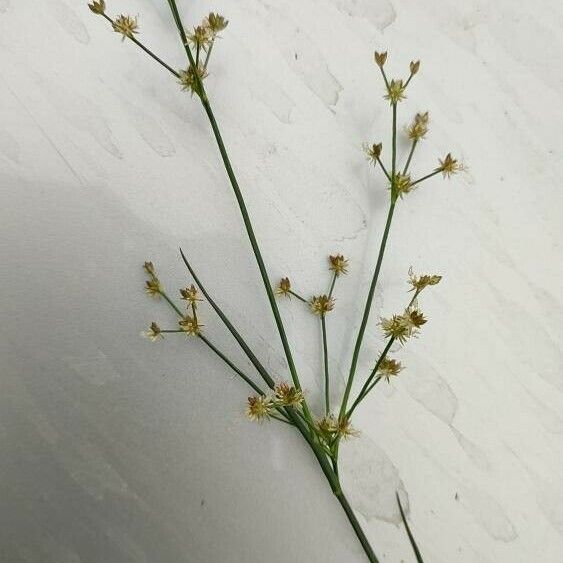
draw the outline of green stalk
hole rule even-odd
[[[405,526],[409,539],[417,560],[417,563],[424,563],[420,552],[416,543],[405,516],[401,502],[398,494],[396,491],[396,497],[400,512],[402,520]]]
[[[330,398],[329,379],[328,352],[327,338],[326,323],[325,315],[323,313],[321,316],[321,326],[322,332],[323,352],[324,370],[325,382],[325,413],[327,416],[330,412]]]
[[[412,187],[438,174],[443,171],[441,169],[437,169],[433,171],[433,172],[426,175],[411,183],[411,187]]]
[[[414,139],[412,143],[410,151],[406,162],[403,170],[403,174],[404,176],[407,172],[410,165],[411,160],[418,142],[418,140]]]

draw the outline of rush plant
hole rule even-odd
[[[407,79],[389,79],[385,70],[387,52],[375,52],[374,59],[383,79],[385,96],[392,113],[391,145],[386,164],[382,161],[383,143],[366,144],[365,149],[369,161],[382,172],[388,188],[389,207],[377,257],[359,325],[352,328],[356,336],[344,390],[337,404],[331,404],[333,376],[328,358],[327,324],[335,309],[334,293],[337,281],[348,273],[349,262],[342,254],[329,255],[327,264],[330,275],[327,292],[306,298],[295,289],[287,276],[273,285],[267,270],[247,207],[205,87],[212,51],[229,22],[222,16],[212,12],[192,29],[185,28],[175,0],[167,0],[173,22],[186,57],[186,68],[175,70],[138,39],[139,29],[138,17],[122,14],[112,18],[107,14],[105,0],[95,0],[88,5],[91,11],[104,18],[123,39],[132,42],[166,70],[179,85],[200,103],[207,117],[238,206],[278,332],[288,368],[287,377],[281,378],[267,369],[203,284],[184,252],[180,252],[193,283],[179,291],[180,304],[167,293],[152,262],[144,262],[144,269],[148,277],[145,289],[150,296],[163,299],[178,318],[173,328],[162,328],[154,321],[143,334],[154,342],[171,334],[182,335],[205,346],[252,388],[253,393],[247,400],[246,413],[251,420],[277,422],[291,427],[301,435],[315,457],[331,488],[346,514],[369,560],[374,563],[378,560],[341,487],[339,475],[339,447],[342,441],[353,438],[358,433],[352,425],[353,414],[380,382],[397,376],[403,369],[401,362],[388,356],[393,344],[403,345],[418,333],[427,320],[419,307],[419,297],[425,289],[440,283],[440,275],[416,275],[410,270],[408,279],[412,293],[403,310],[378,322],[387,342],[382,351],[376,355],[370,374],[359,374],[357,368],[394,214],[402,199],[432,177],[439,175],[447,178],[463,169],[461,163],[448,153],[433,170],[419,177],[411,177],[410,166],[417,147],[428,133],[429,113],[417,113],[406,128],[411,148],[401,165],[397,149],[397,110],[412,80],[419,71],[420,61],[411,62]],[[324,386],[323,412],[314,412],[302,387],[299,371],[284,326],[277,299],[294,298],[319,319],[323,353],[322,374]],[[200,321],[199,304],[203,299],[209,304],[250,361],[256,373],[249,374],[242,370],[209,339]],[[417,561],[422,562],[422,557],[407,523],[401,502],[397,494],[400,512]]]

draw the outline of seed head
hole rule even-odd
[[[315,314],[321,316],[325,315],[329,311],[333,310],[335,304],[334,299],[325,295],[321,295],[319,296],[315,296],[311,299],[310,304],[311,311]]]
[[[414,118],[412,122],[407,129],[408,137],[414,141],[418,141],[424,138],[428,131],[428,126],[429,118],[428,111],[424,113],[417,113]]]
[[[443,160],[439,159],[439,167],[434,170],[437,171],[441,171],[444,177],[448,177],[449,178],[453,175],[462,171],[464,167],[462,163],[452,157],[451,153],[448,153]]]
[[[392,195],[395,199],[399,197],[403,198],[404,195],[409,193],[412,189],[411,179],[409,174],[403,174],[399,172],[395,174],[392,178],[390,187]]]
[[[211,29],[207,26],[202,24],[193,28],[193,31],[186,34],[187,36],[188,42],[192,44],[196,48],[201,48],[206,50],[211,42],[212,38]]]
[[[288,298],[292,296],[290,292],[291,288],[290,278],[286,277],[280,280],[276,288],[276,294],[282,296],[288,297]]]
[[[297,389],[293,386],[286,382],[282,382],[277,384],[274,388],[275,397],[276,403],[282,406],[298,406],[303,402],[304,398],[302,391]]]
[[[338,419],[337,424],[337,434],[345,440],[351,439],[350,438],[359,436],[359,431],[353,428],[348,418],[344,416]]]
[[[144,262],[143,268],[147,274],[148,274],[152,277],[155,277],[156,275],[155,267],[154,266],[152,262]]]
[[[381,68],[383,67],[386,61],[387,57],[387,52],[380,53],[376,51],[375,50],[374,55],[375,63]]]
[[[389,100],[391,105],[394,105],[406,98],[405,91],[406,87],[402,79],[397,79],[399,80],[392,79],[389,84],[387,89],[387,93],[384,97]]]
[[[336,276],[340,276],[340,275],[348,273],[348,260],[344,258],[344,256],[340,254],[332,256],[334,255],[329,256],[330,267],[328,268],[333,271],[334,271]]]
[[[410,74],[414,76],[419,71],[420,65],[420,60],[416,61],[411,61],[410,64]]]
[[[157,277],[153,277],[149,280],[146,280],[145,285],[145,292],[152,297],[159,298],[164,288]]]
[[[194,305],[197,301],[201,301],[198,296],[198,291],[194,284],[191,284],[191,286],[183,289],[180,289],[181,299],[186,300],[190,304]]]
[[[404,321],[409,328],[412,334],[424,324],[428,321],[424,316],[422,312],[415,307],[417,306],[412,306],[407,309],[403,315]]]
[[[189,90],[193,96],[193,94],[201,95],[200,88],[200,84],[208,75],[206,70],[200,62],[196,71],[191,65],[185,70],[178,70],[179,78],[179,82],[182,86],[183,91]]]
[[[397,340],[402,344],[404,344],[411,334],[409,328],[402,315],[393,315],[390,319],[382,318],[381,317],[380,324],[386,338],[393,338]]]
[[[437,285],[441,280],[443,276],[437,275],[423,275],[417,276],[413,273],[412,266],[409,270],[409,281],[408,283],[412,286],[411,291],[416,291],[417,294],[421,292],[425,287],[430,286]]]
[[[390,358],[385,357],[379,364],[377,372],[389,382],[390,377],[398,375],[403,368],[400,362]]]
[[[141,333],[141,335],[147,338],[153,342],[154,342],[160,338],[164,338],[161,331],[160,327],[158,326],[156,322],[152,322],[148,330]]]
[[[105,13],[106,3],[105,5],[105,0],[94,0],[93,2],[88,4],[89,9],[94,13],[99,15],[103,15]]]
[[[364,150],[369,160],[371,160],[375,166],[378,162],[378,158],[379,160],[382,150],[382,143],[375,144],[370,145],[364,145]]]
[[[317,427],[320,432],[325,438],[329,440],[337,433],[338,429],[337,421],[333,415],[328,415],[317,421]]]
[[[246,410],[246,414],[249,419],[255,421],[263,421],[269,419],[272,410],[275,407],[271,398],[263,395],[254,396],[248,397],[248,402]]]
[[[229,22],[222,16],[216,13],[211,12],[204,20],[201,24],[208,28],[213,36],[215,37],[222,31],[226,28]]]
[[[125,15],[121,14],[112,23],[113,30],[118,33],[122,34],[122,42],[127,38],[133,39],[134,34],[138,34],[138,20],[137,16],[133,17],[134,16]]]
[[[185,332],[187,336],[196,336],[200,334],[202,325],[198,323],[197,319],[188,315],[187,315],[177,322],[179,323],[181,329]]]

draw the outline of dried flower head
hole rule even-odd
[[[408,283],[412,286],[411,291],[416,291],[417,294],[421,292],[425,288],[429,286],[436,285],[442,280],[442,276],[438,275],[423,275],[417,276],[413,273],[412,266],[409,270],[409,281]]]
[[[411,335],[424,324],[428,321],[417,307],[413,305],[407,309],[403,315],[404,322],[409,328]]]
[[[423,113],[417,113],[414,118],[412,122],[407,129],[407,133],[409,138],[414,141],[418,141],[424,138],[428,131],[429,114],[427,112]]]
[[[333,415],[328,415],[317,421],[317,427],[319,431],[324,437],[325,439],[329,440],[337,433],[338,429],[338,425],[336,420]]]
[[[452,157],[451,153],[448,153],[443,160],[439,159],[439,166],[435,170],[436,172],[441,171],[444,177],[448,177],[449,178],[453,175],[462,171],[464,168],[462,163]]]
[[[379,364],[377,372],[389,382],[390,377],[398,375],[403,368],[400,362],[390,358],[385,357]]]
[[[183,91],[189,90],[193,96],[193,94],[201,95],[200,82],[202,82],[208,75],[207,71],[201,63],[196,67],[190,66],[185,70],[182,69],[178,71],[179,77],[179,82],[182,86]],[[197,71],[193,69],[197,67]]]
[[[275,385],[274,390],[276,403],[282,406],[298,406],[303,402],[304,398],[303,392],[286,382],[282,382]]]
[[[389,84],[387,88],[387,93],[384,97],[389,100],[391,105],[397,104],[397,103],[406,98],[405,92],[406,86],[402,79],[392,79]]]
[[[160,297],[161,293],[162,293],[164,288],[157,277],[153,277],[149,280],[146,280],[145,285],[145,292],[149,295],[156,298]]]
[[[186,300],[190,304],[195,305],[197,301],[201,301],[198,296],[198,290],[193,283],[191,286],[183,289],[180,289],[181,299]]]
[[[202,325],[198,323],[198,321],[196,318],[189,315],[185,315],[182,319],[178,321],[181,329],[185,332],[187,336],[196,336],[200,334]]]
[[[350,421],[347,417],[343,416],[343,417],[339,418],[337,422],[337,435],[345,440],[351,439],[350,438],[359,436],[359,431],[352,427]]]
[[[375,63],[381,68],[383,67],[387,59],[387,52],[380,53],[376,51],[375,50],[374,55]]]
[[[208,28],[213,36],[215,37],[222,31],[226,28],[229,22],[222,16],[216,13],[211,12],[204,20],[202,24]]]
[[[409,327],[402,315],[393,315],[390,319],[382,318],[381,317],[380,324],[386,338],[393,338],[397,340],[402,344],[404,344],[411,334],[410,333]]]
[[[160,338],[164,338],[163,337],[160,327],[158,326],[156,322],[152,322],[148,330],[141,333],[141,335],[149,339],[153,342]]]
[[[409,174],[403,174],[399,172],[392,177],[390,187],[393,198],[395,199],[399,197],[403,198],[404,195],[409,193],[412,189],[411,179]]]
[[[193,28],[193,31],[186,33],[187,38],[189,43],[190,43],[196,48],[200,48],[206,50],[211,42],[213,37],[210,28],[207,26],[202,24]]]
[[[345,256],[338,254],[333,256],[333,255],[329,256],[330,267],[328,268],[333,271],[337,277],[338,276],[348,273],[348,260],[343,257]]]
[[[276,288],[276,293],[281,296],[290,297],[291,297],[291,283],[289,278],[285,277],[280,280]]]
[[[420,60],[416,61],[411,61],[409,66],[411,75],[415,76],[414,75],[419,71],[420,65]]]
[[[99,15],[103,15],[105,13],[106,3],[105,5],[105,0],[94,0],[93,2],[88,4],[89,9],[94,13]]]
[[[261,421],[269,419],[272,410],[275,407],[271,398],[263,395],[249,396],[246,410],[246,414],[249,419],[255,421]]]
[[[148,274],[152,277],[156,277],[156,273],[154,265],[152,262],[144,262],[143,267],[143,268],[147,274]]]
[[[382,150],[382,143],[374,144],[370,145],[366,143],[363,147],[364,151],[366,154],[368,159],[375,165],[377,164],[381,154]]]
[[[132,39],[134,36],[134,34],[138,34],[138,20],[137,16],[133,17],[128,15],[119,15],[112,23],[113,30],[118,33],[122,34],[122,42],[126,37]]]
[[[315,314],[320,315],[325,315],[329,311],[333,310],[335,304],[334,299],[326,295],[320,295],[312,297],[310,304],[311,311]]]

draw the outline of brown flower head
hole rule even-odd
[[[375,165],[377,164],[381,154],[382,150],[382,143],[375,144],[370,145],[366,144],[363,147],[368,159]]]
[[[273,402],[271,398],[263,395],[254,396],[248,397],[248,401],[246,410],[246,414],[249,419],[255,421],[261,421],[268,420],[274,407]]]
[[[416,61],[411,61],[409,66],[411,75],[415,76],[414,75],[419,71],[420,65],[420,60]]]
[[[203,325],[199,324],[197,319],[189,315],[187,315],[178,321],[181,329],[185,332],[187,336],[196,336],[200,334]]]
[[[411,181],[410,175],[398,172],[392,177],[390,187],[393,198],[397,200],[397,197],[403,198],[404,195],[410,193],[413,187]]]
[[[285,277],[280,280],[276,288],[276,293],[281,296],[290,297],[291,297],[291,283],[289,278]]]
[[[153,277],[149,280],[146,280],[145,285],[145,292],[152,297],[158,298],[163,291],[163,287],[158,278]]]
[[[277,384],[274,388],[276,403],[282,406],[297,406],[303,402],[304,398],[302,391],[297,389],[292,385],[291,385],[286,382],[282,382]]]
[[[94,0],[93,2],[88,4],[89,9],[94,13],[99,15],[103,15],[105,12],[106,5],[105,4],[105,0]]]
[[[185,70],[178,70],[179,78],[179,82],[181,85],[183,91],[189,90],[192,95],[195,93],[201,96],[201,91],[200,84],[208,75],[207,71],[201,63],[196,67],[190,66]],[[197,71],[193,69],[197,67]]]
[[[381,68],[383,67],[387,59],[387,52],[380,53],[376,51],[374,53],[374,59],[376,64]]]
[[[377,372],[389,382],[390,377],[398,375],[403,368],[400,362],[390,358],[385,357],[379,364]]]
[[[210,30],[211,34],[215,37],[222,31],[226,28],[229,22],[222,16],[216,13],[211,12],[204,20],[202,25],[206,26]]]
[[[350,438],[359,436],[359,431],[352,427],[349,419],[345,416],[338,419],[337,424],[337,435],[345,440],[351,439]]]
[[[407,129],[407,133],[409,138],[414,141],[418,141],[424,138],[428,131],[429,115],[427,111],[423,113],[417,113],[414,118],[412,122]]]
[[[193,28],[193,31],[187,33],[186,35],[189,43],[190,43],[196,48],[206,50],[211,42],[213,37],[211,31],[209,27],[205,25],[200,25]]]
[[[343,274],[347,274],[348,270],[347,271],[348,265],[348,260],[343,257],[345,256],[338,254],[333,256],[333,255],[329,256],[330,267],[328,268],[333,271],[334,271],[336,276],[339,276]]]
[[[451,153],[448,153],[443,160],[439,159],[440,166],[435,169],[436,172],[441,171],[444,177],[450,178],[451,176],[460,172],[465,168],[462,163],[452,157]]]
[[[411,291],[416,291],[417,294],[421,292],[424,288],[438,284],[441,280],[443,276],[437,275],[423,275],[417,276],[413,273],[412,266],[409,270],[409,281],[408,283],[412,286]]]
[[[402,344],[404,344],[411,334],[409,327],[402,315],[393,315],[390,319],[382,318],[381,317],[380,324],[386,338],[393,338],[397,340]]]
[[[156,322],[152,322],[148,330],[141,333],[141,335],[147,338],[153,342],[159,339],[159,338],[163,338],[163,335],[160,328],[157,324]]]
[[[183,289],[180,289],[181,299],[186,300],[190,304],[196,304],[197,301],[201,301],[198,296],[198,290],[193,283],[191,286]]]
[[[334,299],[325,295],[320,295],[318,296],[314,296],[309,303],[311,310],[313,313],[321,316],[334,309]]]

